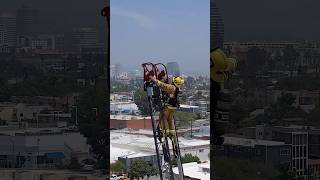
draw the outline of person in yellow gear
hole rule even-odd
[[[218,48],[217,48],[210,52],[210,62],[211,80],[212,80],[219,84],[222,89],[223,89],[223,85],[224,81],[230,79],[230,78],[232,74],[235,70],[237,66],[237,60],[234,58],[228,58],[222,50]]]
[[[162,112],[160,112],[159,121],[162,132],[170,136],[175,136],[176,133],[175,130],[173,117],[176,110],[179,105],[178,96],[178,94],[182,85],[184,84],[184,80],[182,77],[178,76],[172,78],[172,83],[170,84],[165,83],[159,80],[157,80],[155,76],[151,76],[151,80],[154,81],[159,88],[166,93],[167,93],[168,97]]]
[[[211,87],[211,92],[210,90],[211,95],[210,95],[213,101],[213,113],[212,115],[214,119],[215,117],[215,110],[217,106],[219,106],[218,100],[219,101],[223,101],[221,90],[223,90],[225,81],[230,79],[232,74],[235,70],[237,66],[238,61],[234,58],[228,58],[222,50],[218,48],[214,48],[210,53],[210,65]],[[226,129],[225,124],[218,123],[213,120],[213,135],[214,144],[219,145],[223,144],[223,139],[220,135],[224,134]]]

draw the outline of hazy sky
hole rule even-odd
[[[202,73],[209,74],[209,20],[209,0],[160,0],[111,0],[111,64],[120,63],[127,69],[141,69],[141,63],[148,61],[161,62],[165,63],[171,61],[175,61],[179,63],[182,73]]]
[[[228,40],[252,41],[256,40],[261,41],[278,41],[285,40],[290,41],[306,39],[309,40],[320,40],[320,13],[319,9],[320,5],[320,0],[239,0],[216,0],[218,6],[224,18],[225,26],[225,39]]]

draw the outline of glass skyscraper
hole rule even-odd
[[[224,34],[224,22],[222,16],[218,7],[217,6],[215,1],[213,0],[211,0],[210,3],[210,43],[210,49],[218,47],[223,48]]]

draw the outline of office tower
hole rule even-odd
[[[219,8],[217,7],[216,2],[213,1],[215,0],[211,0],[210,3],[210,45],[211,49],[214,48],[218,47],[223,48],[224,34],[224,22]]]
[[[8,47],[16,47],[17,37],[16,18],[14,15],[10,14],[1,14],[0,17],[0,32],[2,37],[0,41],[1,42],[0,44],[4,45]]]
[[[17,28],[18,32],[17,32],[19,37],[34,36],[36,36],[39,31],[39,10],[33,9],[24,5],[20,8],[18,9],[17,14]]]
[[[166,64],[167,70],[169,75],[176,76],[180,76],[180,70],[179,66],[177,62],[169,62]]]

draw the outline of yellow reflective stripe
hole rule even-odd
[[[162,82],[158,80],[156,80],[156,83],[159,87]]]

